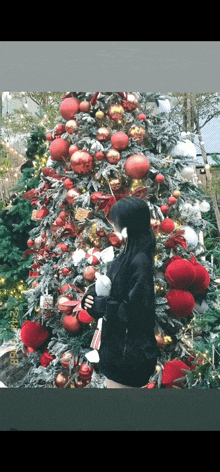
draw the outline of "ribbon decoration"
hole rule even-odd
[[[185,230],[182,230],[169,237],[169,239],[163,244],[167,247],[168,247],[172,248],[176,253],[176,248],[177,244],[181,245],[184,249],[187,249],[188,244],[186,239],[185,239],[183,235],[185,232]]]
[[[133,192],[129,193],[127,189],[123,189],[125,190],[125,194],[108,194],[104,195],[100,192],[94,192],[91,197],[92,197],[91,201],[96,205],[98,205],[97,211],[98,210],[104,210],[104,213],[106,217],[107,217],[110,211],[112,205],[117,201],[122,198],[125,198],[130,195],[141,198],[144,198],[146,193],[149,189],[146,187],[140,187]]]

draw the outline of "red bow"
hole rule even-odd
[[[181,245],[184,249],[187,249],[187,245],[188,245],[187,241],[183,236],[183,235],[185,232],[185,230],[182,230],[169,237],[169,239],[163,244],[167,247],[168,247],[172,248],[176,253],[176,248],[177,244]]]
[[[81,301],[85,293],[80,289],[77,286],[70,284],[70,287],[76,290],[82,294],[80,300],[72,300],[66,301],[64,305],[67,306],[73,306],[75,307],[72,312],[75,312],[80,311],[81,307]]]

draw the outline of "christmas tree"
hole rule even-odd
[[[10,200],[6,201],[4,207],[0,213],[0,318],[0,344],[14,337],[14,329],[21,327],[23,314],[27,307],[27,301],[24,292],[28,287],[25,282],[28,276],[30,266],[33,256],[22,259],[23,253],[27,247],[27,242],[30,230],[38,224],[31,219],[33,207],[30,200],[23,198],[24,190],[27,192],[38,187],[40,178],[40,169],[45,163],[45,153],[47,149],[45,145],[46,138],[44,127],[37,127],[31,132],[27,142],[27,149],[26,154],[27,160],[21,167],[21,175],[14,187]],[[16,323],[12,323],[12,318],[11,313],[17,312]]]
[[[198,188],[195,170],[195,148],[191,141],[179,132],[178,126],[169,119],[169,101],[159,93],[110,92],[82,93],[70,92],[62,97],[59,114],[55,127],[47,132],[49,158],[41,173],[40,185],[25,195],[36,205],[32,216],[39,224],[29,232],[28,248],[23,255],[23,259],[32,254],[34,258],[27,283],[32,287],[27,291],[28,308],[18,338],[18,347],[24,354],[23,361],[31,364],[29,371],[18,387],[49,387],[54,388],[97,387],[104,386],[98,366],[98,346],[95,341],[99,333],[98,325],[81,306],[80,302],[88,286],[98,278],[98,274],[105,274],[113,258],[123,250],[123,237],[115,232],[108,218],[109,210],[117,200],[131,196],[145,199],[151,211],[151,226],[156,236],[155,274],[156,318],[155,334],[160,352],[155,372],[146,388],[187,388],[192,385],[188,373],[195,372],[199,366],[192,339],[192,333],[197,324],[198,309],[209,293],[215,290],[211,263],[205,260],[204,234],[208,231],[209,222],[201,216],[211,208],[203,191]]]

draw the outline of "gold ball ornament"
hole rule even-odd
[[[102,127],[98,129],[96,137],[99,141],[107,141],[110,137],[110,132],[107,128],[103,127]]]
[[[109,184],[111,188],[113,191],[117,191],[121,189],[122,185],[122,182],[121,177],[116,177],[118,178],[113,178],[109,180]]]
[[[134,126],[130,128],[128,133],[131,138],[135,139],[138,144],[140,144],[143,140],[146,134],[146,132],[144,128],[139,126]]]
[[[77,125],[76,119],[75,121],[74,119],[72,120],[67,121],[66,125],[65,126],[66,131],[68,134],[72,134],[76,132],[78,126]]]
[[[117,122],[117,121],[121,120],[125,112],[125,111],[122,105],[118,104],[113,104],[115,105],[111,105],[108,112],[109,116],[112,120]]]
[[[112,164],[117,164],[120,160],[121,159],[120,152],[115,149],[111,149],[107,152],[106,157],[107,161]]]
[[[95,117],[98,119],[103,119],[104,117],[104,112],[100,110],[99,110],[95,113]]]

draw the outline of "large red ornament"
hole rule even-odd
[[[193,296],[189,291],[185,290],[172,289],[164,296],[167,300],[171,313],[177,317],[178,318],[184,318],[191,314],[194,308],[195,304],[195,300]]]
[[[81,323],[88,324],[92,322],[93,320],[93,319],[86,310],[81,310],[78,314],[78,318]]]
[[[28,320],[26,320],[22,325],[20,334],[21,340],[25,345],[34,349],[36,349],[43,344],[48,339],[49,335],[49,333],[44,326],[42,326],[39,322],[35,322]]]
[[[196,277],[196,273],[195,268],[191,262],[187,260],[180,258],[182,259],[177,259],[170,263],[167,268],[165,274],[166,277],[169,284],[175,288],[180,289],[184,289],[188,287],[194,283]]]
[[[90,380],[92,375],[93,370],[93,366],[89,367],[87,363],[85,362],[80,365],[78,369],[78,373],[79,377],[83,380]]]
[[[123,132],[115,132],[111,137],[111,142],[113,147],[118,150],[122,150],[126,148],[127,147],[129,142],[129,138],[127,134]]]
[[[67,332],[74,333],[79,331],[81,327],[81,323],[80,322],[76,316],[66,315],[65,315],[62,322],[63,326],[63,327]]]
[[[138,154],[134,154],[127,159],[125,163],[125,171],[128,176],[134,179],[142,179],[148,172],[150,168],[150,165],[148,160],[144,155]]]
[[[168,362],[163,366],[162,379],[162,385],[166,388],[172,388],[175,386],[181,387],[181,381],[178,382],[174,381],[182,378],[186,376],[186,373],[182,370],[190,370],[188,366],[182,361],[177,359]]]
[[[65,98],[62,102],[60,106],[60,113],[63,118],[68,121],[69,120],[73,119],[76,113],[77,114],[79,111],[79,101],[73,97],[68,97],[70,98]]]
[[[66,140],[62,138],[60,138],[53,141],[52,142],[49,148],[50,153],[51,157],[52,160],[59,161],[63,159],[68,152],[70,145],[70,143]]]
[[[73,307],[71,306],[66,305],[66,303],[73,299],[72,298],[68,296],[64,296],[62,295],[58,298],[57,303],[57,307],[60,312],[65,314],[66,315],[70,315],[72,312]]]
[[[169,218],[166,218],[161,222],[160,226],[160,230],[165,233],[168,234],[172,232],[175,228],[175,224],[173,220]]]
[[[194,294],[199,294],[204,292],[208,287],[210,283],[210,276],[206,268],[199,263],[198,262],[194,256],[192,254],[190,262],[193,266],[195,271],[195,279],[191,287],[190,286],[190,290],[192,290]]]
[[[106,157],[107,161],[112,164],[116,164],[120,161],[121,157],[119,151],[118,151],[115,149],[111,149],[107,152]]]
[[[77,152],[73,153],[70,159],[71,168],[78,174],[86,174],[92,170],[93,166],[93,157],[86,151],[75,151]]]

